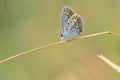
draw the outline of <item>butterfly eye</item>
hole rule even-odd
[[[61,37],[63,37],[63,34],[61,34]]]

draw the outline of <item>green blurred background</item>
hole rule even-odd
[[[21,52],[41,46],[59,41],[60,39],[59,35],[61,34],[60,27],[60,22],[61,10],[63,6],[68,6],[75,10],[79,14],[83,17],[85,24],[84,32],[81,34],[84,35],[100,32],[111,31],[120,33],[120,28],[119,24],[120,18],[120,0],[0,0],[0,60],[1,60]],[[20,57],[2,64],[0,64],[0,80],[120,80],[120,74],[115,71],[96,56],[98,54],[102,54],[120,66],[120,37],[111,35],[104,35],[100,36],[83,39],[60,45],[50,48],[44,49],[34,53]]]

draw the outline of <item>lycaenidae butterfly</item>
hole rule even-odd
[[[61,19],[61,33],[62,31],[61,35],[61,39],[64,40],[69,40],[76,37],[80,36],[81,32],[83,32],[84,23],[82,17],[80,15],[76,14],[74,10],[67,6],[64,6],[62,10]]]

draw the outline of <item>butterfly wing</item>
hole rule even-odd
[[[80,34],[83,30],[84,22],[81,16],[77,14],[73,14],[75,15],[71,16],[71,19],[70,17],[67,23],[67,24],[69,27],[68,32],[69,36],[67,37],[71,38],[79,36]]]
[[[74,12],[70,7],[65,6],[65,8],[64,6],[62,10],[61,23],[61,32],[62,30],[61,39],[63,40],[67,40],[71,39],[80,35],[80,34],[83,30],[84,23],[82,17]]]
[[[62,33],[67,32],[65,31],[69,28],[67,24],[68,19],[73,15],[74,15],[75,12],[69,7],[68,6],[64,6],[62,10],[61,21],[61,29]]]

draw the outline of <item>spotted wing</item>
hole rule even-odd
[[[67,29],[68,31],[69,26],[67,24],[68,21],[71,17],[72,16],[76,13],[69,7],[65,6],[64,6],[62,10],[61,19],[61,29],[62,33],[66,32]]]
[[[68,18],[67,24],[69,28],[68,29],[68,33],[70,38],[72,38],[80,35],[80,34],[83,30],[84,22],[81,16],[77,14],[72,15],[69,19]]]

